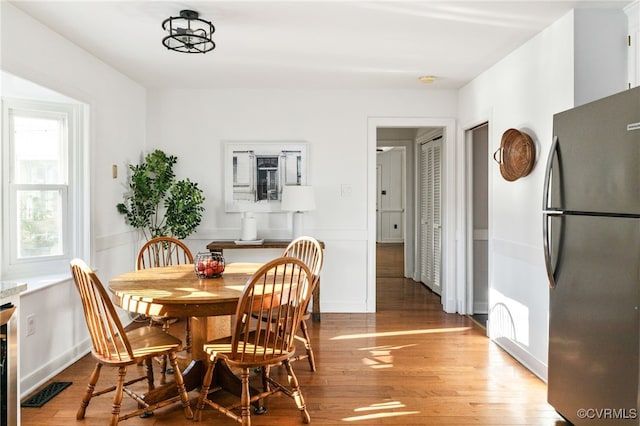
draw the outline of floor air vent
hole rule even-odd
[[[44,388],[21,404],[21,407],[42,407],[43,405],[65,389],[73,383],[71,382],[52,382]]]

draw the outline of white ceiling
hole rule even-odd
[[[442,89],[459,88],[575,7],[622,7],[632,1],[555,0],[551,1],[348,1],[98,1],[12,0],[11,3],[144,86],[150,88],[309,88]],[[164,34],[161,24],[168,16],[177,16],[182,9],[193,9],[200,13],[201,18],[212,21],[216,28],[214,38],[217,48],[205,54],[188,54],[169,51],[161,43]],[[426,85],[417,81],[420,75],[437,75],[436,83]]]

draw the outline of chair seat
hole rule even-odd
[[[270,337],[268,343],[263,339],[257,340],[263,342],[262,346],[248,343],[241,344],[244,351],[240,354],[242,358],[234,358],[232,352],[232,347],[231,336],[209,342],[204,345],[204,349],[212,361],[216,358],[225,360],[229,365],[242,368],[242,367],[262,365],[272,365],[281,363],[282,361],[291,357],[295,351],[295,347],[288,351],[274,351],[274,339]],[[250,341],[255,341],[255,333],[251,333]]]
[[[162,329],[150,327],[141,327],[125,332],[129,340],[134,358],[132,360],[128,354],[126,348],[121,348],[119,352],[111,351],[109,360],[99,356],[102,363],[112,366],[130,364],[138,362],[151,354],[160,355],[174,351],[180,351],[182,344],[181,340],[163,331]]]

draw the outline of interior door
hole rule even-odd
[[[488,314],[488,278],[489,274],[488,253],[488,154],[488,125],[486,123],[471,130],[471,164],[469,168],[472,175],[471,194],[472,208],[470,212],[472,216],[471,221],[472,238],[471,253],[472,272],[470,276],[472,280],[473,299],[472,314]]]
[[[376,168],[376,215],[376,241],[379,242],[381,241],[382,227],[381,195],[382,185],[382,165],[377,163]]]
[[[377,204],[379,231],[377,238],[377,242],[382,243],[403,243],[404,241],[404,166],[404,160],[405,152],[403,147],[394,147],[377,153],[377,187],[378,191],[376,199]]]
[[[437,294],[441,294],[442,235],[441,180],[441,137],[421,145],[420,160],[420,233],[421,261],[421,281]]]

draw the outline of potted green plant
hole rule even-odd
[[[196,230],[202,219],[204,197],[203,192],[196,183],[189,180],[176,180],[173,168],[177,161],[176,156],[166,154],[159,149],[147,154],[142,163],[137,165],[129,165],[131,172],[128,184],[129,189],[124,196],[124,202],[116,205],[118,212],[124,215],[126,222],[135,228],[140,230],[146,240],[160,236],[170,236],[179,239],[184,239]]]

